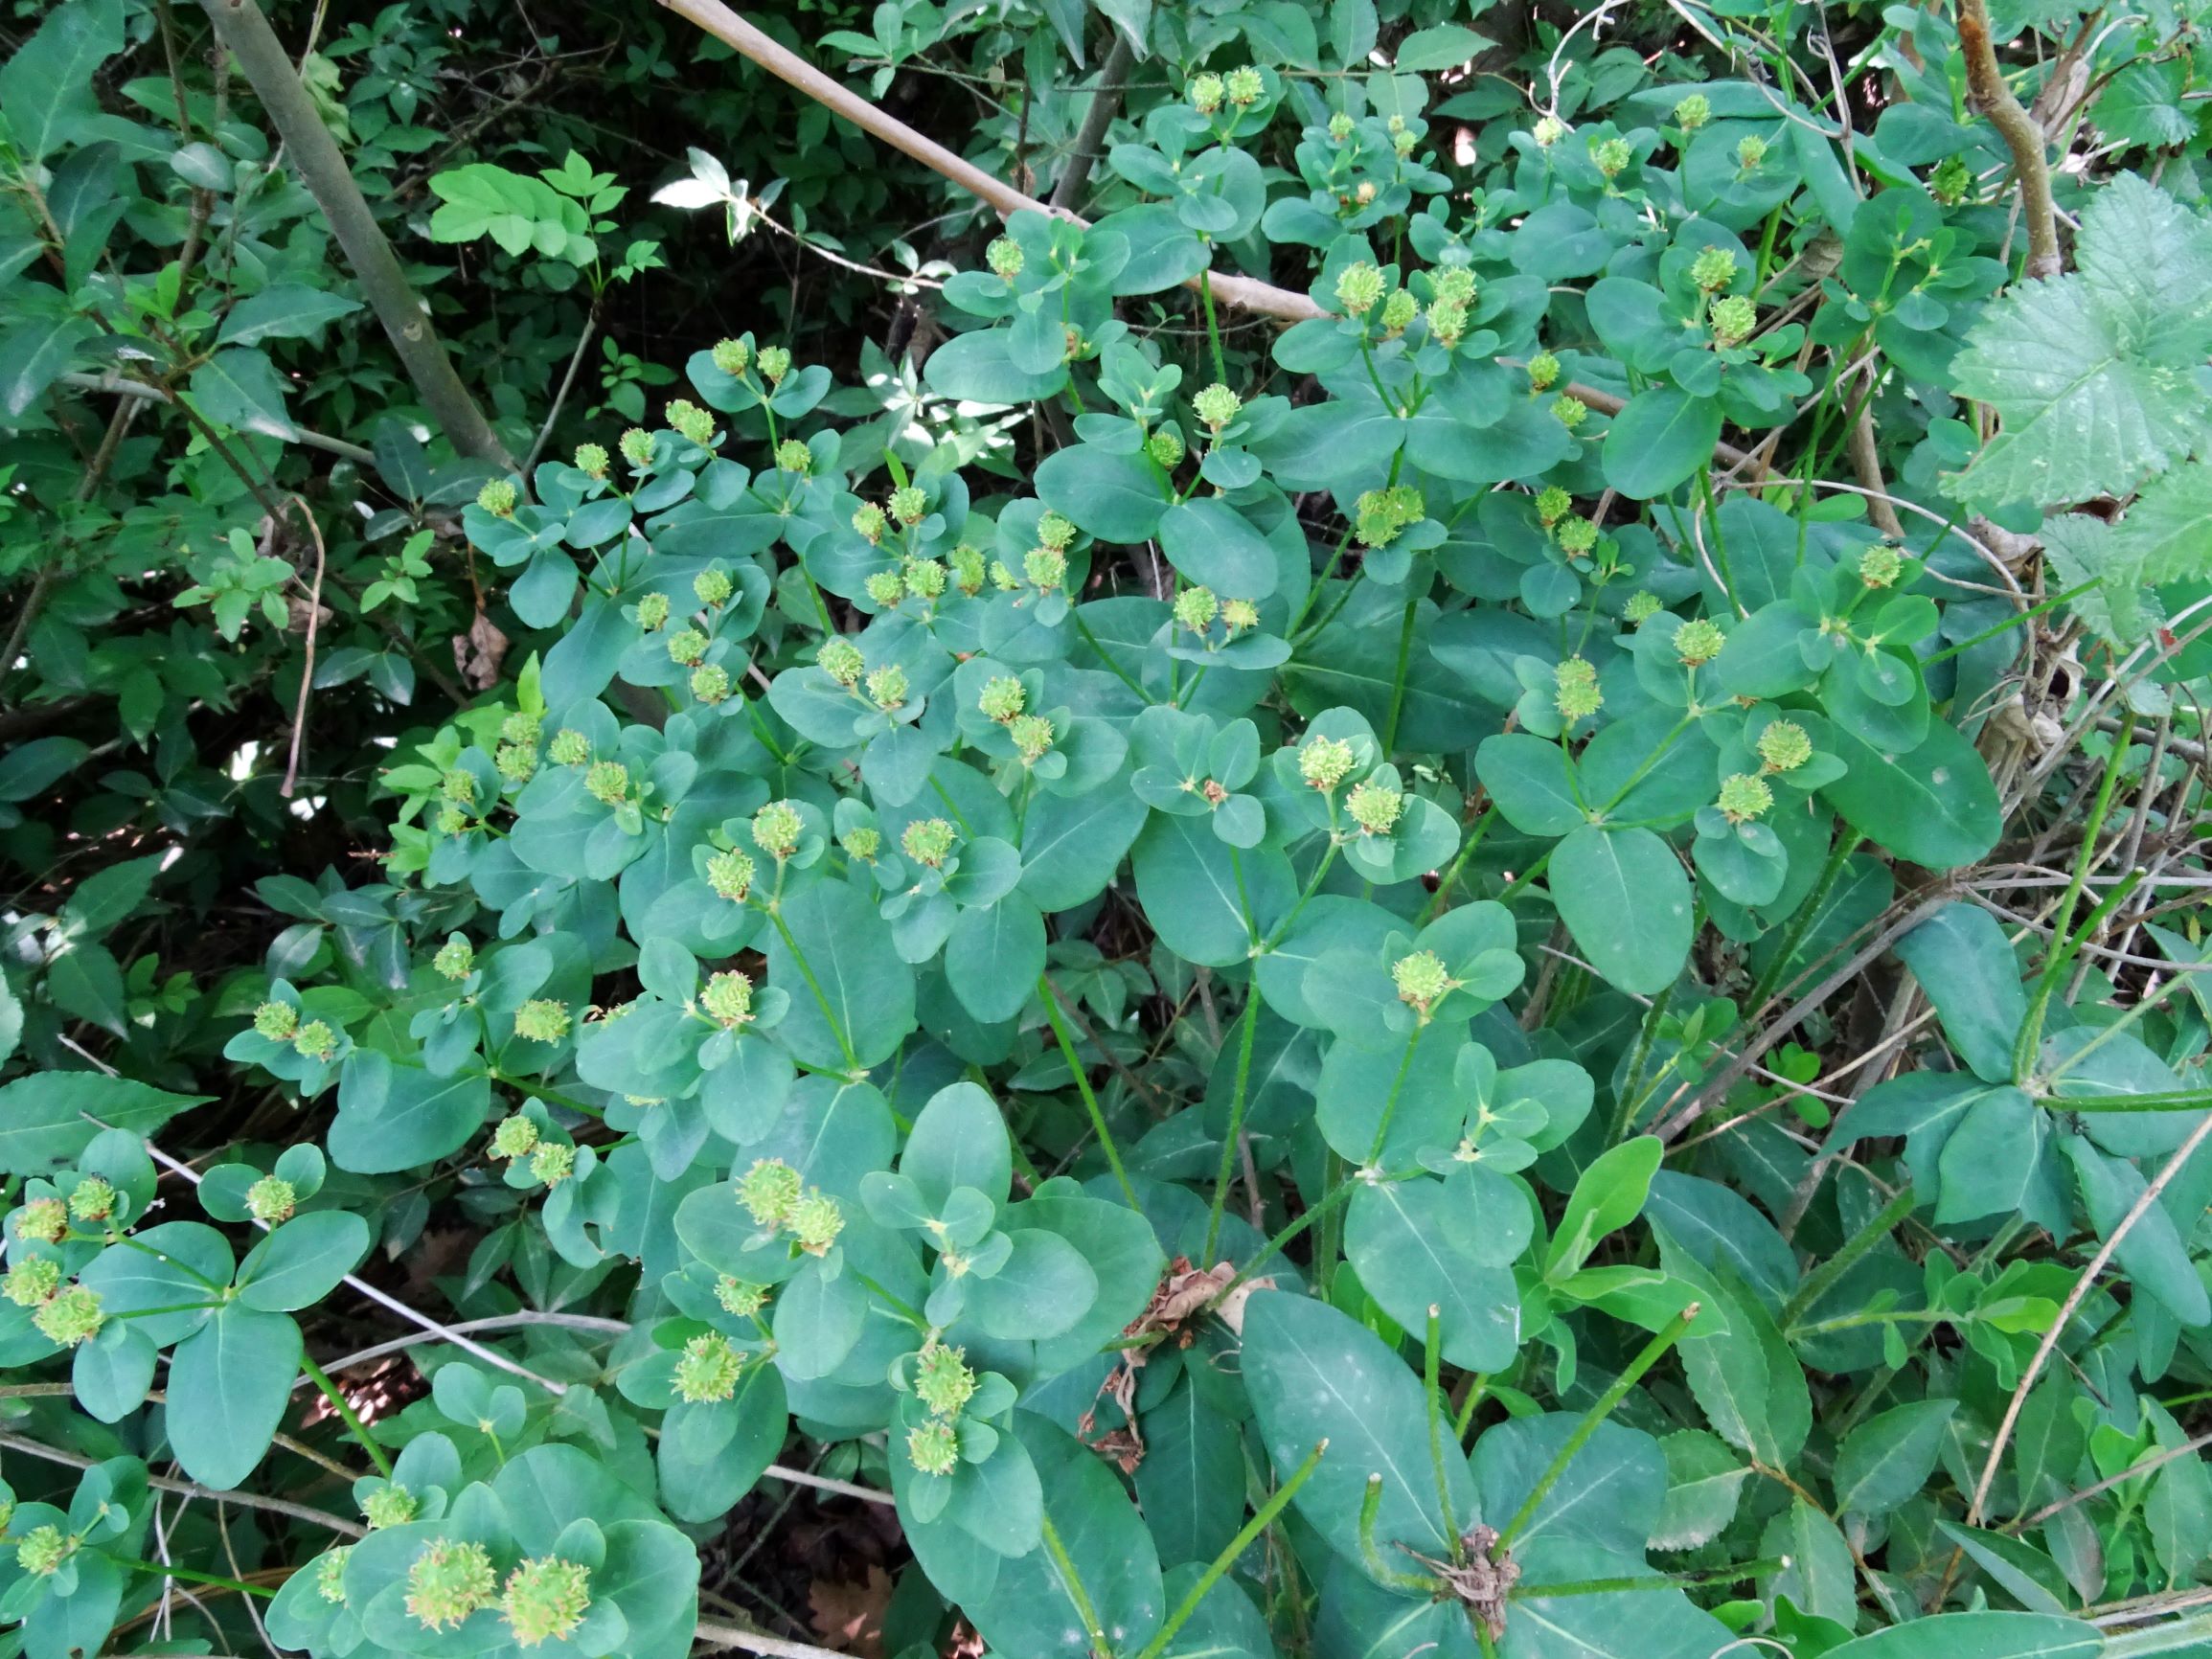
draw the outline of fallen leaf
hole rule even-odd
[[[881,1566],[870,1566],[865,1581],[858,1583],[823,1579],[814,1580],[809,1591],[812,1628],[826,1643],[859,1659],[882,1659],[883,1618],[894,1590],[893,1580]]]

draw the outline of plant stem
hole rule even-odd
[[[1228,1192],[1233,1180],[1236,1158],[1246,1107],[1257,1021],[1262,999],[1255,982],[1248,989],[1241,1037],[1239,1059],[1230,1111],[1210,1213],[1202,1261],[1210,1264],[1215,1259]]]
[[[1201,1575],[1146,1647],[1138,1654],[1136,1659],[1155,1659],[1185,1623],[1197,1611],[1205,1597],[1251,1544],[1265,1533],[1316,1468],[1330,1443],[1325,1440],[1317,1443],[1296,1470],[1264,1502],[1251,1518]]]
[[[353,1437],[368,1454],[372,1462],[388,1480],[393,1475],[393,1465],[388,1455],[370,1433],[366,1425],[332,1379],[309,1357],[303,1352],[300,1362],[302,1370],[325,1396]]]
[[[1060,1007],[1058,990],[1047,974],[1039,974],[1038,986],[1044,1010],[1064,1058],[1069,1067],[1110,1168],[1131,1210],[1143,1210],[1077,1051]]]

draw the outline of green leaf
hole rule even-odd
[[[962,910],[944,947],[945,972],[954,994],[973,1017],[987,1025],[1013,1019],[1026,1004],[1046,963],[1046,931],[1038,908],[1019,893],[1006,895],[988,906]]]
[[[234,306],[225,315],[217,344],[227,346],[254,345],[264,339],[312,337],[325,324],[361,309],[361,303],[302,283],[277,283]]]
[[[292,442],[299,431],[286,413],[285,383],[264,352],[256,350],[232,347],[219,352],[193,372],[190,386],[192,400],[203,418],[220,426]]]
[[[1058,1552],[1044,1545],[1000,1564],[992,1593],[963,1608],[993,1651],[1043,1659],[1089,1659],[1099,1647],[1086,1630],[1057,1556],[1063,1553],[1112,1651],[1136,1653],[1159,1628],[1167,1611],[1159,1562],[1147,1528],[1106,1464],[1064,1431],[1028,1411],[1015,1412],[1013,1430],[1034,1463]]]
[[[397,1064],[376,1050],[358,1050],[345,1062],[340,1075],[337,1116],[328,1135],[329,1156],[341,1169],[363,1174],[391,1173],[418,1167],[456,1152],[483,1124],[491,1107],[489,1079],[479,1073],[440,1078],[421,1066]]]
[[[1987,911],[1967,902],[1949,904],[1900,940],[1895,948],[1937,1010],[1946,1035],[1974,1073],[1992,1083],[2011,1081],[2014,1044],[2026,1012],[2026,997],[2018,962],[2000,925]]]
[[[73,314],[25,321],[0,339],[0,408],[12,418],[22,416],[47,388],[76,361],[80,348],[100,332],[90,321]]]
[[[1623,494],[1638,501],[1663,498],[1710,463],[1723,423],[1718,399],[1698,397],[1675,387],[1659,387],[1637,393],[1615,418],[1602,446],[1606,483]]]
[[[1253,906],[1250,920],[1264,927],[1288,909],[1295,895],[1288,863],[1280,852],[1266,847],[1242,852],[1220,841],[1204,818],[1154,813],[1131,851],[1138,897],[1162,943],[1188,961],[1212,967],[1245,962],[1258,934],[1247,920],[1246,902]]]
[[[1439,1308],[1443,1357],[1469,1370],[1489,1372],[1510,1367],[1520,1337],[1520,1303],[1512,1273],[1484,1260],[1461,1229],[1453,1226],[1445,1182],[1426,1176],[1363,1185],[1352,1196],[1345,1225],[1344,1251],[1368,1290],[1392,1317],[1411,1330],[1423,1330],[1429,1307]]]
[[[1160,529],[1169,499],[1157,467],[1143,454],[1119,454],[1089,444],[1078,444],[1050,455],[1037,469],[1035,483],[1038,497],[1086,533],[1105,541],[1140,545]]]
[[[1209,1562],[1233,1538],[1244,1515],[1243,1453],[1239,1424],[1215,1406],[1208,1391],[1185,1377],[1159,1405],[1142,1413],[1140,1425],[1147,1450],[1134,1474],[1136,1491],[1164,1565]]]
[[[769,937],[766,945],[770,983],[787,989],[791,1003],[777,1034],[802,1062],[824,1067],[871,1066],[890,1057],[915,1025],[914,973],[897,955],[888,926],[854,888],[822,881],[786,899],[781,910],[786,930]]]
[[[2205,437],[2208,398],[2194,373],[2212,342],[2212,227],[2144,179],[2120,172],[2096,193],[2083,212],[2074,272],[2018,285],[1989,303],[1954,362],[1953,395],[1986,403],[1997,413],[2002,426],[1966,471],[1945,482],[1954,497],[1971,505],[2064,505],[2109,493],[2123,496],[2197,447]]]
[[[1042,794],[1033,799],[1022,830],[1020,891],[1047,913],[1071,909],[1098,896],[1106,888],[1144,825],[1150,809],[1136,794],[1113,784],[1077,797]]]
[[[1386,1561],[1402,1560],[1401,1542],[1430,1556],[1448,1555],[1452,1534],[1442,1517],[1420,1380],[1374,1333],[1331,1306],[1300,1296],[1273,1290],[1254,1295],[1246,1305],[1243,1349],[1245,1382],[1266,1448],[1279,1475],[1296,1468],[1322,1439],[1330,1448],[1292,1502],[1335,1552],[1363,1571],[1358,1522],[1370,1474],[1382,1477],[1374,1535]],[[1455,1528],[1465,1530],[1479,1518],[1472,1480],[1464,1462],[1448,1457],[1444,1466]]]
[[[1936,871],[1972,864],[1989,852],[2003,830],[1998,801],[1985,762],[1966,737],[1944,720],[1935,720],[1920,747],[1903,756],[1879,753],[1840,727],[1832,728],[1832,747],[1849,767],[1844,777],[1825,786],[1822,793],[1847,822],[1900,857]]]
[[[1568,1199],[1544,1262],[1545,1281],[1557,1284],[1580,1269],[1599,1240],[1625,1225],[1640,1214],[1665,1148],[1657,1137],[1645,1134],[1608,1148],[1583,1170]]]
[[[1398,73],[1405,74],[1450,69],[1469,62],[1493,45],[1485,36],[1456,24],[1446,23],[1413,32],[1399,43],[1393,59]]]
[[[771,1364],[751,1366],[731,1399],[696,1404],[678,1401],[666,1414],[655,1454],[661,1495],[671,1513],[686,1522],[708,1522],[719,1517],[754,1488],[781,1449],[790,1427],[783,1375]]]
[[[1098,1278],[1079,1251],[1057,1234],[1035,1228],[1015,1230],[1011,1236],[1014,1250],[1003,1266],[991,1278],[970,1280],[968,1295],[972,1315],[987,1333],[1002,1340],[1052,1338],[1072,1327],[1087,1312],[1098,1292]]]
[[[1603,1421],[1566,1463],[1517,1534],[1516,1550],[1541,1539],[1562,1540],[1599,1547],[1639,1559],[1664,1508],[1668,1484],[1667,1463],[1658,1443],[1646,1434],[1614,1421]],[[1469,1459],[1483,1512],[1495,1526],[1516,1513],[1581,1425],[1579,1413],[1558,1412],[1499,1422],[1483,1433]]]
[[[1924,1400],[1895,1407],[1865,1420],[1845,1439],[1837,1453],[1834,1482],[1836,1510],[1873,1515],[1885,1514],[1918,1493],[1935,1466],[1957,1402],[1949,1398]]]
[[[1830,1649],[1824,1659],[2096,1659],[2106,1640],[2096,1626],[2079,1621],[2031,1613],[1984,1611],[1941,1615],[1877,1631]]]
[[[1211,588],[1223,598],[1265,599],[1275,592],[1280,567],[1273,548],[1239,512],[1219,498],[1203,497],[1171,506],[1156,526],[1161,549],[1172,565],[1190,581]]]
[[[1012,1147],[998,1107],[988,1093],[970,1081],[952,1083],[934,1094],[918,1115],[901,1159],[900,1172],[914,1182],[931,1214],[941,1212],[953,1189],[973,1188],[996,1204],[1004,1203],[1012,1178]]]
[[[43,1072],[0,1085],[0,1172],[21,1175],[41,1174],[72,1165],[104,1125],[149,1136],[180,1112],[214,1097],[173,1094],[131,1080],[90,1072]]]
[[[247,1255],[238,1273],[239,1299],[248,1307],[270,1311],[290,1311],[321,1302],[367,1254],[373,1240],[367,1221],[348,1211],[325,1210],[301,1215],[277,1226]]]
[[[1653,996],[1671,986],[1685,966],[1694,931],[1691,885],[1674,852],[1658,835],[1647,829],[1607,829],[1585,825],[1566,836],[1554,851],[1546,880],[1555,904],[1580,950],[1607,982],[1626,991]]]
[[[944,398],[985,404],[1015,405],[1052,397],[1067,383],[1065,366],[1043,373],[1032,373],[1015,366],[1009,352],[1010,330],[992,328],[959,335],[930,352],[923,375],[927,388]]]
[[[1662,1511],[1649,1536],[1653,1549],[1692,1549],[1713,1539],[1734,1517],[1750,1471],[1719,1438],[1702,1430],[1685,1429],[1664,1437],[1659,1443],[1666,1459],[1668,1485]]]
[[[1857,1569],[1851,1547],[1834,1522],[1801,1498],[1792,1498],[1789,1509],[1773,1517],[1761,1534],[1759,1552],[1763,1557],[1786,1557],[1790,1564],[1766,1581],[1769,1596],[1787,1596],[1802,1612],[1850,1627],[1857,1616]]]
[[[92,77],[104,60],[125,50],[123,0],[71,0],[49,13],[25,44],[0,69],[0,101],[15,148],[26,162],[35,164],[49,154],[75,129],[100,113]]]
[[[166,1428],[171,1451],[188,1475],[203,1485],[224,1491],[239,1486],[254,1472],[285,1417],[303,1349],[300,1327],[287,1315],[233,1304],[218,1309],[207,1324],[174,1349],[167,1383]]]
[[[1572,763],[1560,743],[1522,733],[1507,733],[1486,738],[1475,752],[1476,773],[1507,822],[1525,834],[1562,836],[1584,825],[1588,817],[1577,795]]]

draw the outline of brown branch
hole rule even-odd
[[[1053,191],[1050,206],[1055,210],[1071,214],[1077,209],[1096,160],[1100,157],[1106,135],[1121,104],[1126,80],[1134,60],[1134,50],[1127,36],[1116,31],[1111,50],[1101,70],[1100,83],[1094,94],[1065,166]]]
[[[201,0],[219,40],[239,62],[351,263],[363,294],[378,317],[402,366],[431,414],[459,453],[510,470],[514,464],[461,380],[423,307],[304,87],[290,58],[254,0]]]
[[[2063,268],[2044,132],[2011,90],[1996,61],[1985,0],[1957,0],[1956,24],[1966,63],[1970,102],[1995,125],[2013,157],[2029,239],[2025,275],[2030,279],[2056,276]]]

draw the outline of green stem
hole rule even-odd
[[[1131,1210],[1142,1211],[1142,1206],[1130,1181],[1098,1101],[1076,1050],[1072,1034],[1064,1021],[1058,999],[1059,994],[1048,974],[1040,973],[1038,984],[1045,1013],[1080,1092],[1107,1162]]]
[[[1230,1113],[1221,1153],[1201,1261],[1214,1262],[1228,1193],[1234,1177],[1237,1150],[1243,1129],[1254,1048],[1257,1021],[1262,1000],[1256,982],[1248,989]]]
[[[2115,738],[2082,840],[2069,882],[2052,922],[2052,943],[2014,1048],[2013,1069],[2016,1084],[2031,1079],[2049,1002],[2073,952],[2068,948],[2075,904],[2097,857],[2101,834],[2127,755],[2136,716],[2130,708]]]
[[[302,1369],[321,1391],[382,1475],[389,1481],[393,1473],[393,1464],[381,1446],[376,1442],[363,1421],[331,1378],[304,1352],[300,1361]]]
[[[1607,1579],[1516,1586],[1512,1594],[1516,1601],[1630,1591],[1682,1589],[1740,1582],[1782,1571],[1789,1563],[1785,1557],[1753,1560],[1738,1565],[1685,1574]]]
[[[1370,1576],[1387,1586],[1425,1595],[1438,1587],[1427,1575],[1402,1572],[1393,1568],[1382,1556],[1376,1540],[1375,1530],[1380,1503],[1382,1477],[1379,1472],[1369,1475],[1363,1496],[1358,1525],[1358,1542],[1364,1565]]]
[[[1097,1659],[1111,1659],[1112,1650],[1092,1602],[1047,1511],[1041,1518],[1041,1537],[1070,1601],[1078,1614],[1089,1642],[1090,1651]]]
[[[209,1585],[267,1600],[273,1599],[277,1592],[270,1588],[214,1574],[99,1551],[117,1565],[162,1577]]]
[[[1440,1381],[1441,1308],[1433,1304],[1427,1308],[1424,1351],[1424,1390],[1431,1460],[1441,1511],[1445,1519],[1455,1563],[1464,1559],[1465,1547],[1451,1496],[1445,1449],[1444,1425],[1446,1418]]]
[[[1395,751],[1396,739],[1404,699],[1409,668],[1411,647],[1418,611],[1419,598],[1417,594],[1405,602],[1395,669],[1392,695],[1381,747],[1385,760]]]
[[[777,908],[769,907],[766,913],[801,973],[823,1014],[826,1023],[837,1040],[841,1052],[855,1079],[865,1075],[867,1068],[859,1063],[845,1032],[805,956]]]
[[[1650,1368],[1686,1332],[1700,1309],[1695,1301],[1649,1341],[1606,1393],[1588,1409],[1500,1535],[1499,1547],[1508,1547],[1533,1518],[1549,1491],[1590,1437]]]
[[[1784,1307],[1780,1323],[1787,1330],[1794,1319],[1816,1303],[1846,1271],[1909,1216],[1915,1206],[1915,1193],[1908,1183],[1834,1255],[1826,1259],[1803,1283]]]
[[[1146,1647],[1140,1652],[1136,1659],[1155,1659],[1185,1623],[1194,1616],[1214,1585],[1228,1572],[1238,1558],[1265,1533],[1316,1468],[1330,1443],[1325,1440],[1317,1443],[1301,1465],[1283,1485],[1276,1489],[1201,1575]]]

